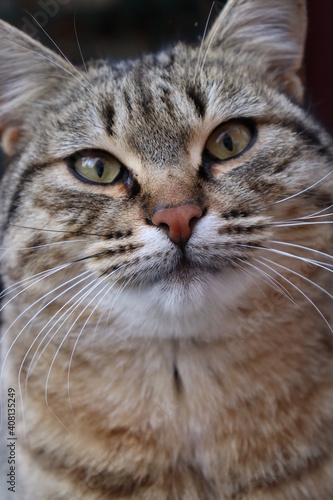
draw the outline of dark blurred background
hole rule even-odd
[[[212,5],[212,0],[147,0],[143,2],[135,0],[0,0],[0,17],[52,48],[52,44],[43,31],[33,22],[32,15],[42,25],[50,36],[72,62],[82,63],[77,41],[78,37],[84,59],[107,56],[115,59],[138,56],[144,52],[162,48],[176,40],[199,41],[203,33],[207,18]],[[310,108],[333,135],[333,4],[333,0],[308,0],[309,18],[309,32],[306,56],[308,99]],[[212,16],[212,21],[226,1],[215,1]],[[2,162],[0,156],[0,174]]]

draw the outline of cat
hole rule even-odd
[[[200,45],[177,44],[156,54],[124,62],[94,61],[86,69],[73,67],[69,61],[5,23],[0,23],[0,118],[3,148],[10,162],[1,186],[1,277],[5,286],[2,295],[2,433],[18,438],[13,474],[18,498],[41,500],[115,499],[192,500],[328,500],[333,498],[332,179],[333,151],[332,140],[305,108],[302,71],[307,19],[305,0],[229,0]],[[6,409],[10,400],[17,413]]]

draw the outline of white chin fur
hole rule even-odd
[[[222,338],[232,327],[230,322],[235,320],[236,305],[242,303],[242,296],[245,300],[252,282],[242,273],[232,269],[220,274],[201,273],[184,282],[176,279],[167,279],[148,287],[142,287],[135,289],[123,291],[118,297],[114,304],[114,316],[118,318],[117,325],[117,337],[126,338],[142,337],[149,338],[196,338],[204,341],[213,338]],[[112,338],[112,331],[108,333]]]

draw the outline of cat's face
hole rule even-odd
[[[8,249],[2,260],[2,272],[7,285],[60,266],[65,268],[51,274],[54,287],[67,279],[70,287],[78,276],[100,281],[98,293],[84,297],[84,304],[98,308],[107,302],[126,301],[148,311],[164,311],[185,317],[198,311],[210,313],[243,304],[260,272],[265,285],[273,272],[285,273],[283,267],[272,267],[271,259],[285,267],[283,251],[294,253],[295,247],[282,244],[309,246],[309,236],[318,251],[329,252],[330,236],[323,227],[295,224],[302,218],[325,212],[331,203],[332,182],[328,139],[297,105],[303,91],[298,75],[301,63],[304,26],[300,23],[298,36],[293,35],[293,27],[303,15],[303,7],[294,2],[272,3],[274,16],[280,13],[281,26],[273,36],[267,9],[257,0],[233,6],[235,11],[216,23],[209,38],[201,48],[180,45],[156,56],[147,56],[140,60],[111,66],[103,62],[90,66],[87,72],[79,71],[45,51],[38,57],[12,45],[17,58],[32,57],[36,67],[27,75],[17,69],[19,95],[13,96],[18,101],[12,109],[7,86],[4,93],[8,102],[8,132],[4,135],[8,150],[15,148],[18,153],[5,179],[2,196],[8,224],[3,231],[3,246]],[[29,291],[34,298],[47,294],[51,287],[47,277]],[[49,75],[36,89],[36,76],[41,65],[47,68]],[[254,24],[247,35],[242,14]],[[24,120],[16,115],[19,105],[25,112]],[[9,36],[2,24],[0,39]],[[244,41],[252,33],[255,40]],[[19,45],[28,45],[24,38]],[[264,250],[274,247],[275,253]]]

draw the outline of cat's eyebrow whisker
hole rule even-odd
[[[194,79],[194,85],[196,85],[196,83],[198,71],[199,66],[204,43],[205,41],[209,23],[212,13],[213,9],[215,5],[215,0],[212,3],[208,16],[204,30],[203,36],[201,42],[199,51],[198,56],[197,62],[195,70]]]
[[[77,17],[78,5],[77,5],[75,9],[74,16],[74,31],[78,48],[83,65],[86,73],[87,73],[87,68],[83,55],[77,32],[76,17]]]
[[[295,289],[311,304],[321,317],[325,323],[328,327],[331,333],[333,334],[333,330],[327,319],[314,302],[298,287],[275,269],[269,265],[257,259],[254,259],[262,265],[268,268],[279,276],[288,283]],[[270,261],[274,264],[275,264],[275,261]]]
[[[206,50],[203,56],[201,65],[200,70],[200,75],[203,71],[204,66],[208,54],[215,37],[217,33],[224,21],[229,12],[233,6],[236,0],[230,0],[226,5],[220,15],[218,23],[215,26],[211,31],[209,35],[209,38],[207,39],[208,43]]]
[[[73,69],[78,73],[80,77],[82,77],[87,84],[92,88],[91,84],[82,74],[71,62],[58,45],[53,39],[47,32],[44,28],[38,21],[30,12],[26,10],[25,12],[29,15],[30,15],[33,20],[48,38],[62,56]]]
[[[79,78],[66,68],[58,63],[54,60],[48,57],[44,54],[43,54],[11,40],[6,38],[2,37],[2,39],[7,41],[27,51],[36,55],[41,58],[41,59],[46,60],[59,68],[63,71],[70,75],[81,85],[90,93],[94,95],[91,84],[89,84],[90,88],[85,85],[84,85],[83,81],[79,79]],[[85,80],[81,74],[80,76]]]

